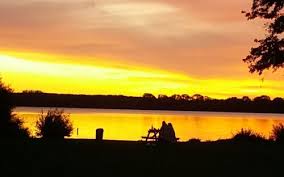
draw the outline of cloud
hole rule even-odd
[[[241,77],[248,76],[246,67],[242,63],[241,59],[246,55],[252,43],[251,41],[258,35],[262,34],[256,27],[247,23],[240,11],[249,7],[250,3],[245,0],[234,0],[230,1],[220,0],[215,1],[209,0],[192,1],[184,0],[98,0],[71,0],[67,1],[49,0],[11,0],[0,3],[0,50],[33,51],[55,54],[74,55],[73,59],[79,63],[84,62],[80,56],[88,56],[88,60],[102,58],[107,58],[119,63],[156,68],[193,75],[200,77],[229,77],[236,76]],[[208,69],[199,69],[204,67]]]
[[[241,22],[243,17],[243,14],[241,14],[241,10],[245,10],[250,8],[251,3],[246,0],[233,0],[229,1],[223,0],[214,0],[216,1],[208,0],[189,1],[187,0],[160,0],[162,1],[177,7],[181,9],[184,12],[198,19],[198,20],[205,21],[212,23],[228,23]]]

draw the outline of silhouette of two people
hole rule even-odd
[[[158,140],[158,141],[164,143],[173,143],[177,142],[177,140],[174,129],[171,123],[169,123],[167,124],[164,120],[160,129]]]

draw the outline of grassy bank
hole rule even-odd
[[[31,177],[36,176],[66,176],[71,177],[88,176],[107,176],[124,177],[129,176],[133,177],[140,176],[217,176],[232,176],[242,176],[284,176],[283,168],[284,146],[271,142],[247,143],[237,143],[225,141],[202,143],[180,143],[173,145],[150,147],[141,142],[106,141],[99,143],[93,140],[74,140],[70,139],[60,142],[45,142],[35,139],[23,142],[3,141],[0,143],[1,149],[1,173],[8,177],[19,176],[27,176]]]

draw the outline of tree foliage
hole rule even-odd
[[[156,99],[156,98],[153,94],[149,93],[144,93],[143,96],[143,98],[150,99]]]
[[[39,136],[45,139],[64,139],[65,136],[71,136],[72,130],[73,132],[73,127],[68,115],[64,114],[64,112],[65,111],[56,109],[54,110],[49,110],[45,116],[43,113],[42,113],[36,123],[37,132],[37,136]]]
[[[0,117],[1,117],[0,121],[8,121],[10,119],[12,112],[13,107],[14,107],[12,103],[11,96],[11,95],[13,91],[11,88],[5,85],[4,84],[1,80],[1,77],[0,79]]]
[[[252,20],[258,18],[263,19],[268,21],[265,26],[265,30],[267,31],[267,36],[263,39],[255,39],[255,41],[259,46],[251,48],[250,54],[242,61],[248,63],[250,72],[252,73],[256,72],[261,75],[265,69],[273,69],[274,71],[280,68],[284,67],[284,40],[283,36],[284,28],[284,13],[283,15],[284,0],[254,0],[250,11],[248,12],[243,11],[248,20]]]
[[[23,127],[23,122],[12,112],[14,107],[11,96],[13,92],[13,90],[2,82],[0,77],[0,136],[1,138],[10,139],[27,138],[29,137],[29,133],[28,129]]]

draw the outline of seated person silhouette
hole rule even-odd
[[[169,141],[172,143],[178,142],[177,141],[174,129],[171,123],[168,124],[169,137]]]
[[[167,124],[166,123],[164,120],[160,129],[158,140],[158,141],[162,143],[173,143],[177,141],[176,138],[174,129],[171,123]]]

